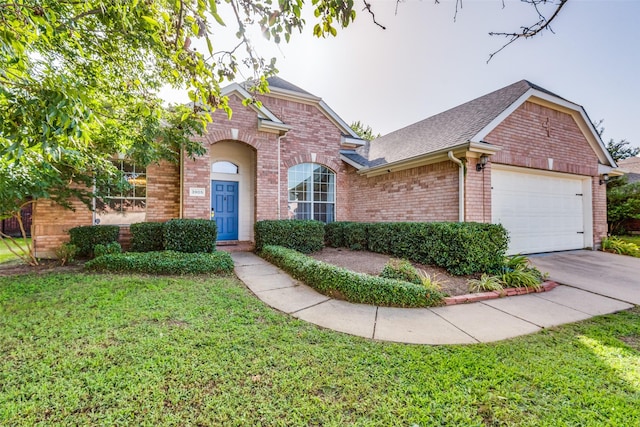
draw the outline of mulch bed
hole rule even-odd
[[[82,265],[76,264],[61,266],[58,260],[39,260],[40,264],[36,266],[31,266],[19,260],[14,261],[11,261],[0,264],[0,277],[27,274],[43,274],[55,272],[77,272],[82,269]]]
[[[314,259],[345,268],[353,271],[377,276],[381,273],[385,265],[392,257],[388,255],[381,254],[364,251],[355,251],[343,248],[333,248],[327,247],[320,251],[310,254]],[[445,270],[439,267],[422,265],[417,263],[411,263],[417,268],[425,272],[436,279],[441,285],[442,291],[451,296],[465,295],[469,293],[467,281],[471,278],[476,278],[476,276],[455,276],[450,274]]]

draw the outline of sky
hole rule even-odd
[[[523,79],[528,80],[568,100],[583,106],[593,121],[604,119],[604,141],[626,139],[634,146],[640,147],[640,27],[640,0],[569,0],[552,25],[554,33],[547,31],[533,39],[516,41],[487,63],[489,55],[504,45],[505,39],[487,34],[492,31],[514,32],[521,26],[536,23],[537,16],[531,7],[514,0],[495,0],[464,0],[454,23],[455,1],[405,0],[396,7],[396,0],[371,0],[377,21],[386,26],[386,31],[373,24],[369,15],[358,6],[356,21],[346,29],[339,30],[336,38],[317,38],[312,36],[312,25],[308,25],[302,34],[295,34],[289,43],[276,45],[263,39],[256,30],[251,39],[263,56],[276,57],[279,76],[321,98],[348,124],[358,120],[372,127],[375,133],[386,134]],[[234,42],[234,29],[215,27],[213,39],[218,46]],[[166,90],[160,94],[169,102],[186,102],[186,93]],[[239,81],[252,76],[248,73],[238,77]]]

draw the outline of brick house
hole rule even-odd
[[[185,158],[180,165],[162,164],[139,170],[122,159],[120,165],[134,187],[127,195],[116,195],[96,214],[82,208],[70,213],[46,201],[37,202],[34,214],[34,231],[37,256],[49,256],[54,248],[67,238],[66,230],[74,226],[96,223],[121,225],[125,244],[129,224],[138,221],[164,221],[175,217],[216,219],[220,241],[253,241],[253,224],[262,219],[302,219],[368,221],[472,221],[502,223],[511,233],[510,252],[528,253],[598,246],[607,231],[605,186],[600,184],[602,174],[613,174],[616,167],[583,108],[524,80],[369,142],[361,140],[337,114],[319,98],[277,77],[269,79],[271,93],[257,97],[262,103],[243,106],[242,101],[252,96],[238,83],[224,88],[234,115],[230,121],[220,112],[201,141],[209,150],[196,160]]]

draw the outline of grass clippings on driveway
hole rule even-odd
[[[429,426],[433,425],[602,426],[640,425],[640,353],[618,338],[640,335],[640,312],[638,308],[500,343],[435,347],[377,342],[325,330],[268,308],[233,278],[164,278],[74,274],[0,277],[0,425],[238,425],[380,425]]]

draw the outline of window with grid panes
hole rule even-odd
[[[111,189],[106,197],[102,201],[96,198],[96,218],[95,223],[102,225],[126,225],[145,221],[146,217],[146,203],[147,189],[146,168],[134,164],[125,160],[113,160],[115,166],[121,171],[124,182],[121,190]]]
[[[289,207],[288,212],[289,219],[310,219],[317,220],[327,223],[335,221],[335,173],[329,169],[319,164],[311,163],[302,163],[289,168],[288,173],[288,203]]]

